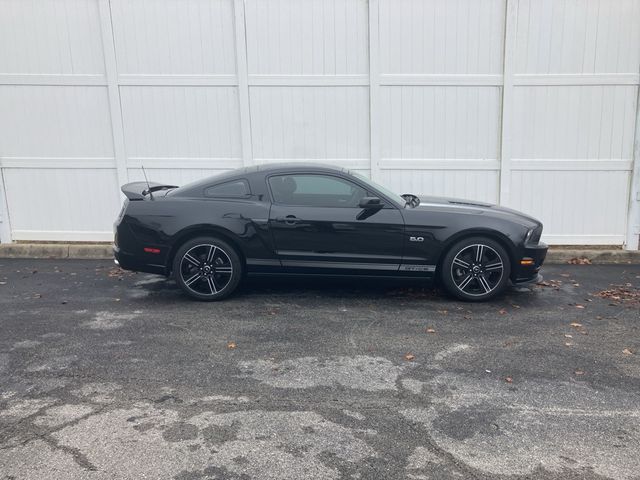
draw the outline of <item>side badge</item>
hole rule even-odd
[[[412,242],[423,242],[425,238],[421,237],[410,236],[410,239],[408,239]]]

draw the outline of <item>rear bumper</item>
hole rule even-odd
[[[164,265],[156,264],[152,264],[141,262],[140,259],[133,255],[125,252],[115,244],[113,247],[114,260],[117,265],[126,270],[137,271],[156,274],[167,275],[167,270]]]
[[[522,248],[517,258],[516,258],[511,277],[513,284],[525,284],[538,282],[542,279],[539,273],[547,254],[548,246],[544,243],[540,242],[535,245],[528,245]],[[523,261],[529,264],[522,264]]]

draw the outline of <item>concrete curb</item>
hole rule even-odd
[[[18,243],[16,244],[0,244],[0,258],[29,258],[40,259],[44,258],[59,259],[113,259],[111,244],[52,244]],[[577,263],[608,264],[640,264],[640,251],[633,251],[614,249],[609,250],[603,249],[578,249],[556,248],[551,247],[548,253],[546,261],[547,264],[560,264]],[[589,262],[578,262],[573,259],[587,259]]]
[[[21,243],[19,244],[0,244],[0,258],[28,258],[41,259],[45,258],[58,259],[113,259],[112,246],[109,244],[51,244]]]

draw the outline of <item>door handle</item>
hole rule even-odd
[[[275,221],[279,222],[283,222],[288,225],[293,225],[297,223],[298,219],[296,216],[292,215],[288,215],[285,217],[276,217]]]

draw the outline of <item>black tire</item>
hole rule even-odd
[[[173,261],[173,271],[176,282],[185,293],[193,298],[204,301],[214,301],[221,300],[229,296],[237,287],[243,275],[243,264],[236,250],[226,242],[218,238],[212,237],[199,237],[187,241],[178,249]]]
[[[511,269],[511,264],[508,253],[501,244],[489,238],[478,236],[463,239],[452,246],[447,252],[443,260],[440,275],[443,284],[448,293],[464,301],[486,301],[502,293],[508,285]]]

